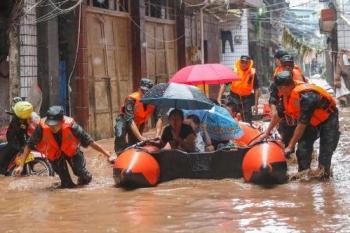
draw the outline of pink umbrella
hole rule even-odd
[[[228,83],[241,78],[230,69],[224,65],[220,64],[199,64],[197,65],[193,65],[185,67],[178,71],[169,81],[170,82],[186,84],[192,85],[205,84],[219,84]]]

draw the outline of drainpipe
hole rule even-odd
[[[350,26],[350,20],[346,18],[342,13],[340,16],[340,18],[344,20],[345,23],[349,26]]]
[[[204,4],[200,9],[200,18],[201,34],[201,64],[204,64],[204,28],[203,15],[203,11],[209,4],[208,5],[209,0],[206,0],[202,3]]]

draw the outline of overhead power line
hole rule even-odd
[[[62,14],[65,14],[73,10],[80,5],[83,1],[83,0],[74,1],[72,0],[64,0],[60,1],[48,0],[38,0],[36,3],[26,9],[24,9],[24,13],[21,17],[25,16],[38,9],[51,8],[48,12],[41,16],[36,19],[35,22],[36,23],[47,21],[58,16]],[[66,8],[63,8],[63,6],[69,4],[70,1],[72,4]]]
[[[309,0],[309,1],[299,4],[291,6],[282,7],[274,9],[268,10],[269,11],[264,11],[263,14],[269,13],[272,12],[284,11],[288,9],[297,7],[307,5],[313,2],[318,2],[318,0]],[[255,13],[259,14],[258,12]]]

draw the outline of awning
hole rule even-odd
[[[244,4],[247,6],[254,8],[260,8],[264,6],[264,4],[262,0],[245,0]]]

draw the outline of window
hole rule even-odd
[[[87,0],[87,5],[99,8],[101,8],[115,11],[124,12],[129,12],[129,0]]]
[[[176,16],[176,0],[145,0],[145,4],[146,16],[163,19],[175,20]]]

